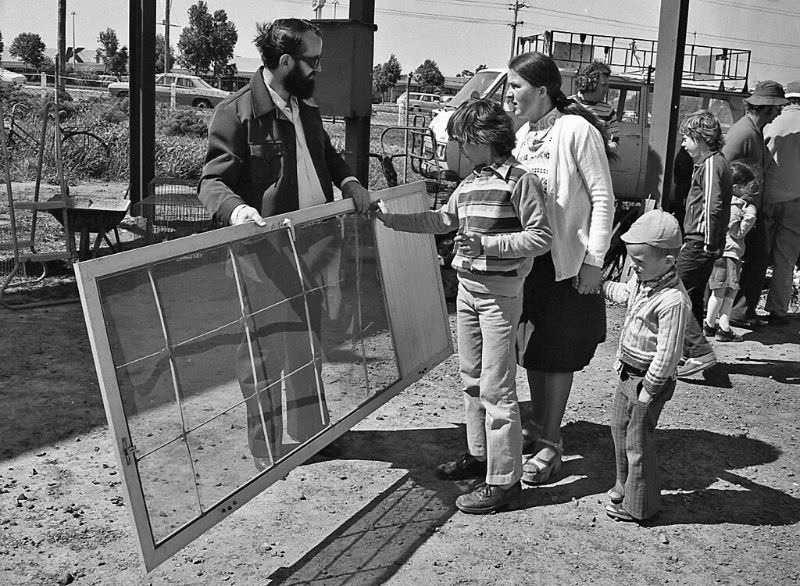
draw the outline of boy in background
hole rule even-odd
[[[552,234],[546,218],[543,191],[539,178],[525,169],[511,154],[516,141],[513,123],[500,104],[482,98],[461,104],[448,122],[448,133],[475,168],[461,183],[442,209],[412,214],[390,214],[378,207],[373,208],[375,216],[391,229],[423,233],[447,233],[457,229],[455,256],[451,264],[458,274],[457,313],[458,350],[466,413],[467,452],[455,460],[437,466],[437,476],[446,479],[485,478],[472,492],[459,496],[455,506],[465,513],[484,514],[515,506],[521,496],[522,458],[522,430],[515,384],[516,364],[515,335],[521,313],[523,283],[533,264],[533,257],[548,252]]]
[[[693,159],[694,165],[690,189],[686,201],[684,221],[684,242],[677,260],[678,274],[691,300],[694,319],[687,324],[683,355],[684,359],[678,368],[678,376],[688,376],[705,370],[716,364],[716,356],[701,330],[705,307],[704,300],[705,290],[716,260],[721,257],[724,249],[729,220],[733,181],[727,160],[720,151],[723,144],[721,128],[718,119],[709,111],[701,110],[687,116],[681,125],[682,145]]]
[[[611,428],[615,448],[616,470],[616,485],[608,492],[611,502],[605,509],[613,520],[641,522],[653,517],[660,509],[660,487],[655,439],[655,428],[664,405],[673,395],[676,382],[676,369],[681,356],[686,323],[691,319],[691,304],[685,289],[677,275],[676,259],[682,243],[680,227],[673,216],[662,210],[653,210],[641,216],[622,237],[635,273],[627,283],[609,282],[603,283],[603,296],[615,302],[628,304],[620,336],[616,366],[620,379],[613,406]]]

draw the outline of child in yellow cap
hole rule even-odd
[[[615,520],[641,522],[655,515],[660,510],[660,486],[654,433],[662,408],[674,393],[678,361],[681,357],[686,323],[691,317],[691,302],[676,272],[676,259],[682,244],[682,236],[677,220],[671,215],[661,210],[653,210],[642,215],[622,237],[635,273],[627,283],[606,281],[603,285],[603,296],[615,302],[628,304],[621,332],[615,366],[620,378],[613,405],[611,427],[615,447],[616,467],[616,485],[608,492],[611,502],[606,508],[607,514]]]

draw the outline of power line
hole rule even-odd
[[[798,18],[800,18],[800,13],[796,12],[767,8],[763,6],[756,6],[720,0],[701,0],[701,1],[709,4],[713,4],[730,7],[734,7],[757,12],[760,13],[768,13],[783,16],[788,16]]]

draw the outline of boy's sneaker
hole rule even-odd
[[[702,326],[703,335],[707,338],[714,337],[718,330],[717,326],[709,326],[704,319]]]
[[[519,482],[507,489],[503,489],[497,486],[485,484],[481,484],[472,492],[459,496],[456,501],[456,507],[464,513],[473,514],[489,514],[503,509],[512,510],[518,507],[522,494],[522,488]]]
[[[481,477],[485,477],[486,473],[486,462],[478,460],[466,452],[456,460],[445,463],[437,466],[436,473],[439,478],[450,480],[460,480]]]
[[[743,342],[743,337],[730,330],[724,330],[719,328],[716,333],[716,340],[720,342]]]
[[[714,352],[710,352],[706,354],[698,357],[687,358],[681,361],[678,366],[677,373],[677,377],[683,377],[698,373],[707,369],[715,365],[717,361]]]

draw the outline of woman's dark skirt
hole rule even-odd
[[[606,336],[605,302],[600,294],[582,295],[573,288],[573,278],[556,282],[554,265],[550,253],[535,259],[533,267],[524,284],[523,312],[519,326],[517,340],[518,363],[525,368],[543,372],[575,372],[583,369],[591,360],[598,344],[604,341]]]

